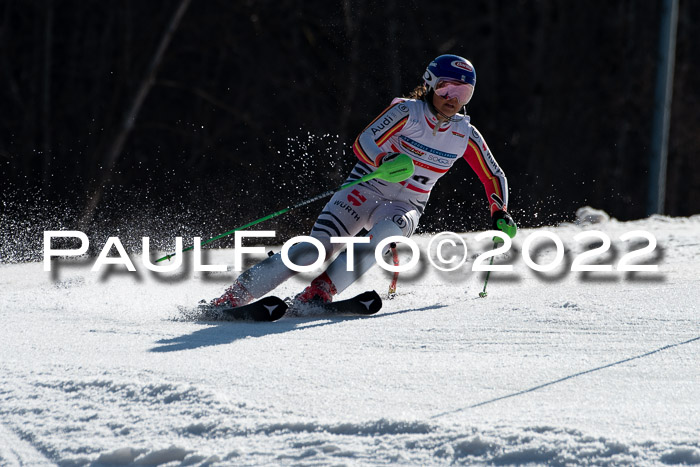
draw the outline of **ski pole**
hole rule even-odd
[[[288,207],[209,239],[200,242],[200,246],[210,243],[214,241],[288,212],[292,210],[309,204],[320,199],[330,196],[343,189],[377,178],[393,183],[395,183],[405,180],[413,174],[414,168],[413,160],[408,155],[400,154],[396,158],[381,165],[374,171],[356,180],[327,191]],[[156,263],[172,258],[177,252],[166,255],[156,260]],[[194,249],[194,245],[183,249],[181,253]]]
[[[488,270],[486,276],[483,291],[479,293],[479,297],[484,298],[488,296],[486,289],[491,270]],[[500,218],[497,222],[497,226],[500,230],[505,231],[506,225],[506,221]],[[495,236],[493,238],[494,245],[493,243],[493,249],[495,249],[498,243],[502,243],[504,241]],[[489,266],[493,266],[494,256],[491,256]],[[511,237],[515,235],[515,233],[512,234]]]
[[[487,296],[486,290],[486,286],[489,282],[489,276],[491,275],[491,271],[486,271],[486,279],[484,282],[484,289],[479,293],[479,297],[483,298]],[[496,222],[496,226],[503,231],[506,225],[506,221],[502,219],[498,219],[498,222]],[[495,250],[497,245],[504,241],[497,237],[493,237],[493,249]],[[493,266],[493,255],[490,262],[489,261],[489,266]]]
[[[488,281],[490,274],[491,271],[489,270],[486,275],[484,287],[482,292],[479,293],[479,297],[483,298],[487,297],[488,293],[487,295],[486,289]],[[490,262],[489,266],[493,266],[494,256],[491,256]],[[494,250],[496,248],[497,242],[494,241],[494,247],[493,245]]]
[[[393,278],[391,283],[389,287],[388,295],[387,299],[394,299],[396,296],[397,280],[400,272],[396,271],[393,274]],[[398,254],[396,249],[397,245],[393,241],[390,245],[390,251],[391,249],[393,263],[395,267],[399,267],[399,259]]]

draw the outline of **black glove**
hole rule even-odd
[[[381,165],[386,162],[393,160],[401,154],[402,153],[396,152],[388,152],[384,154],[386,155],[381,156],[380,160],[378,165]]]
[[[517,232],[517,226],[515,222],[512,218],[509,213],[503,210],[496,210],[492,215],[492,230],[500,230],[507,234],[511,239],[515,236]]]

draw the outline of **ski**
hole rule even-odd
[[[280,298],[273,296],[268,296],[243,306],[221,310],[224,320],[233,321],[247,321],[270,322],[280,319],[286,312],[288,305]]]
[[[284,300],[275,296],[268,296],[243,306],[232,308],[213,307],[203,304],[198,307],[204,319],[230,321],[243,321],[272,322],[280,319],[287,313],[289,306]],[[320,303],[309,303],[297,308],[292,308],[289,314],[293,316],[310,316],[314,315],[333,316],[359,316],[376,314],[382,307],[382,300],[375,290],[371,290],[347,299],[324,304]]]
[[[382,307],[382,300],[376,291],[367,291],[356,296],[348,299],[326,303],[311,303],[304,305],[302,309],[292,310],[292,313],[301,316],[318,315],[331,316],[371,315],[378,312]]]

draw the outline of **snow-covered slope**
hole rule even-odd
[[[397,299],[386,302],[378,315],[365,318],[286,318],[274,323],[230,323],[193,321],[177,307],[218,295],[235,275],[182,272],[164,277],[140,268],[138,273],[90,273],[92,261],[64,262],[49,274],[40,263],[0,265],[0,465],[81,465],[94,464],[185,465],[338,464],[342,465],[513,464],[700,464],[700,217],[685,219],[658,217],[623,224],[613,220],[591,226],[566,225],[547,229],[560,237],[570,252],[561,268],[540,275],[525,265],[519,252],[525,239],[538,230],[521,230],[508,260],[515,272],[491,274],[488,298],[478,299],[484,275],[470,271],[475,252],[489,248],[465,233],[471,260],[456,272],[441,273],[429,266],[400,276]],[[614,265],[629,247],[618,236],[633,230],[646,229],[658,239],[658,248],[648,259],[660,265],[657,273],[577,273],[569,271],[570,262],[583,248],[572,236],[592,227],[609,235],[618,254],[606,261]],[[384,295],[391,275],[376,268],[343,295],[374,288]],[[306,285],[301,277],[280,287],[280,295],[291,295]],[[211,250],[210,263],[232,263],[230,250]],[[539,249],[538,263],[547,263],[554,248]],[[424,249],[432,236],[424,235],[417,240]]]

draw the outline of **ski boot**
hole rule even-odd
[[[238,307],[250,303],[254,298],[239,281],[235,281],[231,286],[227,288],[223,294],[218,298],[213,299],[207,304],[204,300],[200,302],[200,306],[202,305],[205,307],[212,309],[225,309]]]
[[[295,296],[290,307],[297,310],[309,306],[326,304],[332,302],[333,298],[337,291],[330,278],[326,273],[324,273],[312,281],[310,285],[306,287],[303,291]]]

